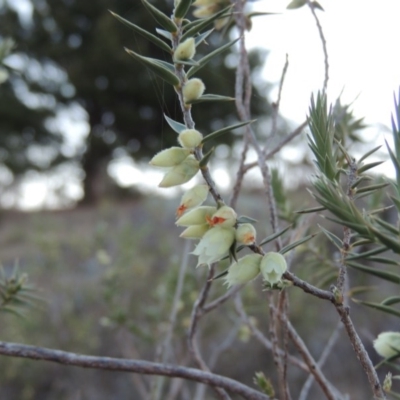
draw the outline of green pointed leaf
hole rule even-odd
[[[203,157],[200,161],[199,164],[200,168],[204,168],[208,163],[215,149],[215,147],[212,147]]]
[[[400,296],[392,296],[387,298],[381,302],[382,305],[391,306],[389,305],[400,303]]]
[[[285,8],[290,9],[295,9],[300,8],[306,4],[307,2],[307,0],[294,0]]]
[[[400,266],[399,262],[398,262],[395,260],[385,257],[374,257],[372,256],[368,258],[368,261],[373,262],[385,264],[397,266]]]
[[[188,103],[191,104],[195,104],[203,102],[218,101],[233,101],[236,99],[232,97],[223,96],[212,94],[206,94]]]
[[[377,166],[385,162],[383,161],[376,161],[378,162],[374,162],[366,164],[359,168],[357,172],[360,174],[364,173],[364,172]]]
[[[350,253],[349,254],[346,259],[347,260],[354,260],[362,258],[367,258],[374,255],[379,254],[388,250],[386,246],[380,246],[371,250],[361,253],[356,254]]]
[[[199,65],[197,61],[189,59],[185,60],[178,60],[174,59],[174,63],[188,66],[197,66]]]
[[[204,29],[208,26],[212,24],[215,20],[231,15],[230,11],[233,6],[231,5],[213,15],[208,18],[194,21],[188,24],[184,27],[185,31],[181,39],[183,41],[190,37],[194,37],[196,34]]]
[[[367,158],[378,150],[383,146],[380,145],[376,147],[369,151],[365,154],[359,159],[358,163],[360,163],[365,159]]]
[[[208,135],[203,138],[202,143],[203,144],[210,140],[214,139],[222,135],[235,129],[249,124],[255,121],[256,120],[252,120],[248,121],[242,122],[223,128],[212,133]]]
[[[343,248],[343,242],[335,235],[324,228],[320,225],[318,225],[321,230],[331,243],[333,243],[338,249],[340,252]]]
[[[175,121],[164,114],[164,117],[169,125],[175,132],[179,134],[183,131],[187,129],[187,127],[183,124],[179,122]]]
[[[400,199],[397,198],[393,196],[390,196],[391,199],[395,205],[398,210],[400,210]]]
[[[229,250],[230,260],[235,260],[235,262],[238,262],[237,254],[236,249],[236,241],[234,241],[234,242],[231,246]]]
[[[214,28],[213,28],[195,37],[195,45],[196,47],[202,43],[214,30]]]
[[[326,210],[326,208],[324,207],[312,207],[314,208],[310,208],[298,211],[295,211],[295,213],[302,214],[312,213]]]
[[[173,71],[174,69],[173,65],[167,63],[160,60],[152,59],[153,58],[144,57],[130,50],[125,48],[127,53],[138,61],[142,62],[145,66],[161,78],[167,82],[174,86],[178,86],[180,82],[178,78]]]
[[[286,246],[279,251],[279,253],[283,255],[284,254],[304,243],[308,241],[317,235],[318,234],[312,234],[305,237]]]
[[[368,192],[372,192],[383,188],[389,185],[389,184],[385,182],[385,183],[378,184],[366,186],[358,189],[357,192],[357,194]]]
[[[170,41],[174,40],[173,39],[173,37],[171,33],[162,29],[158,28],[156,28],[156,31],[159,35],[164,37]]]
[[[395,309],[391,307],[386,306],[379,303],[370,302],[357,300],[353,300],[356,302],[372,308],[374,308],[380,311],[382,311],[386,313],[400,317],[400,310]]]
[[[350,261],[346,261],[346,264],[351,267],[355,269],[359,270],[368,274],[373,275],[380,278],[397,284],[400,284],[400,275],[387,271],[386,271],[371,267],[368,267],[358,263]]]
[[[393,251],[398,254],[400,253],[400,244],[398,238],[399,237],[395,238],[389,236],[382,233],[377,229],[373,227],[370,228],[373,233],[379,240],[379,241]]]
[[[385,221],[380,218],[375,217],[374,216],[373,221],[377,223],[384,228],[394,235],[398,235],[399,233],[398,228],[395,226]]]
[[[162,49],[172,54],[172,50],[170,46],[169,46],[163,41],[154,35],[134,24],[115,13],[111,11],[110,10],[111,15],[124,24],[136,32]]]
[[[141,0],[146,9],[150,12],[156,21],[164,28],[169,32],[176,32],[178,29],[175,23],[165,14],[159,10],[146,0]]]
[[[203,67],[214,57],[220,54],[226,50],[238,41],[241,38],[236,38],[238,39],[233,40],[217,49],[207,55],[201,59],[197,61],[198,65],[193,67],[189,69],[187,73],[187,77],[189,78],[199,71],[202,67]]]
[[[240,216],[237,218],[237,222],[238,224],[249,223],[254,224],[258,222],[257,220],[247,216]]]
[[[174,11],[174,17],[177,19],[181,19],[185,17],[193,2],[193,0],[180,0]]]
[[[211,281],[213,281],[225,276],[228,274],[228,269],[224,271],[212,278]]]
[[[248,16],[246,17],[250,18],[260,16],[273,15],[277,15],[281,13],[264,12],[252,12],[246,15]]]
[[[260,242],[259,246],[262,246],[272,241],[281,236],[286,232],[293,226],[290,225],[285,228],[265,238]]]

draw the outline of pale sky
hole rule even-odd
[[[400,83],[400,55],[398,51],[398,20],[400,13],[400,0],[369,1],[365,0],[319,0],[325,11],[317,11],[326,39],[329,58],[329,69],[328,98],[333,103],[343,89],[342,102],[351,102],[357,98],[353,108],[358,117],[366,116],[367,122],[390,124],[390,114],[393,110],[393,92],[398,90]],[[285,10],[288,1],[276,0],[261,0],[255,3],[255,9],[262,11],[278,11],[280,15],[255,18],[252,31],[247,35],[247,42],[251,45],[261,45],[270,50],[263,75],[267,81],[279,81],[286,53],[289,57],[289,67],[282,96],[281,111],[285,117],[298,122],[303,121],[309,105],[310,94],[322,88],[324,76],[324,62],[322,48],[314,18],[307,6],[294,10]]]

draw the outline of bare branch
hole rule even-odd
[[[364,346],[354,326],[349,314],[349,308],[341,304],[337,304],[336,309],[340,316],[350,340],[357,357],[359,360],[366,374],[375,398],[377,400],[381,400],[386,399],[386,397],[381,386],[380,382],[374,367]]]
[[[137,373],[148,375],[160,375],[170,377],[178,377],[203,383],[215,388],[220,388],[239,395],[248,400],[269,400],[268,396],[257,391],[232,379],[219,375],[192,368],[146,361],[84,355],[52,349],[7,342],[0,342],[0,354],[6,356],[24,358],[54,362],[65,365],[71,365],[85,368],[115,371],[121,371]]]
[[[322,368],[327,360],[332,351],[333,348],[337,341],[340,332],[343,327],[343,323],[339,322],[330,337],[317,363],[318,367]],[[313,374],[309,376],[303,386],[299,396],[299,400],[306,400],[310,389],[314,380]]]
[[[324,57],[325,75],[323,85],[323,92],[326,93],[329,77],[329,64],[328,57],[327,44],[325,36],[321,25],[318,17],[316,13],[314,4],[309,0],[307,2],[307,3],[316,22],[317,27],[321,41],[323,49]]]
[[[193,306],[191,318],[191,322],[188,334],[188,340],[189,350],[196,364],[204,371],[209,371],[209,369],[201,354],[196,337],[197,327],[199,321],[202,315],[202,308],[208,296],[209,291],[211,287],[214,274],[215,265],[212,265],[210,269],[208,274],[207,279],[199,295]],[[224,400],[230,399],[225,391],[219,387],[215,387],[215,390],[220,398]]]
[[[155,361],[160,361],[164,363],[169,361],[170,349],[172,348],[171,343],[180,301],[182,294],[183,284],[186,271],[188,263],[190,246],[191,242],[187,240],[184,246],[176,287],[170,315],[168,328],[163,341],[157,350]],[[162,378],[158,378],[155,383],[153,395],[154,395],[154,399],[160,399],[163,383],[164,382]]]
[[[272,128],[271,136],[273,137],[276,135],[277,131],[277,123],[281,98],[285,77],[289,66],[288,54],[286,54],[286,58],[284,66],[282,70],[282,72],[279,85],[278,94],[276,102],[273,103]]]
[[[272,351],[272,344],[270,340],[254,325],[246,313],[244,309],[240,293],[235,296],[235,307],[238,314],[242,320],[250,329],[255,338],[269,351]],[[305,371],[309,371],[307,365],[297,358],[289,355],[289,360],[292,364]],[[283,354],[282,350],[279,349],[279,351]]]
[[[329,383],[326,379],[319,367],[310,353],[307,347],[290,322],[286,319],[283,320],[287,327],[289,336],[292,341],[301,355],[308,367],[310,372],[313,376],[321,388],[325,395],[328,400],[333,400],[338,399],[334,393],[331,388]]]

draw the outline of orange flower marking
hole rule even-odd
[[[182,204],[177,208],[176,212],[176,216],[178,217],[182,216],[185,211],[186,211],[187,207],[186,205]]]

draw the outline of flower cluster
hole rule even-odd
[[[286,260],[280,253],[270,252],[263,256],[259,254],[253,254],[247,255],[240,259],[229,267],[228,273],[225,279],[226,284],[230,287],[234,285],[247,283],[255,278],[261,273],[264,281],[272,286],[280,282],[283,274],[287,268]]]

